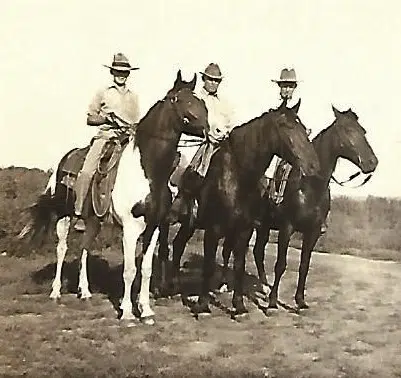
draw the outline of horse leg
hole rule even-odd
[[[221,293],[226,292],[228,292],[228,281],[229,261],[232,251],[232,244],[230,243],[228,238],[225,238],[223,246],[222,254],[223,260],[223,265],[221,283],[219,290]]]
[[[270,231],[270,227],[262,225],[262,226],[256,229],[256,239],[253,251],[254,258],[258,273],[259,280],[262,288],[262,292],[267,295],[268,291],[268,282],[264,264],[265,250],[266,245],[269,239]]]
[[[145,324],[150,325],[154,325],[154,320],[153,318],[155,314],[152,308],[151,310],[149,296],[150,298],[150,281],[152,273],[152,265],[154,252],[156,248],[156,244],[159,237],[159,229],[155,227],[149,227],[149,235],[151,235],[150,242],[144,242],[144,252],[141,264],[141,284],[138,303],[138,306],[141,313],[141,319]],[[149,237],[145,234],[144,239],[149,240]]]
[[[244,304],[243,299],[243,291],[245,271],[245,257],[249,242],[253,232],[253,228],[250,228],[239,233],[235,244],[234,253],[234,291],[233,296],[232,303],[236,311],[237,316],[248,312]]]
[[[160,283],[158,289],[161,296],[166,296],[168,292],[167,287],[168,289],[168,280],[167,276],[168,268],[168,260],[170,252],[168,244],[169,230],[169,223],[162,223],[159,228],[160,229],[159,238],[158,260],[159,264]]]
[[[297,305],[300,309],[304,309],[309,308],[305,301],[304,296],[305,286],[307,275],[309,270],[310,262],[312,251],[320,235],[320,231],[318,227],[309,232],[304,234],[302,246],[301,257],[299,269],[298,283],[296,292],[295,296],[295,300]]]
[[[60,289],[61,291],[61,278],[62,268],[65,256],[68,248],[67,243],[67,239],[69,231],[70,225],[70,220],[71,220],[69,216],[65,216],[57,221],[56,227],[56,231],[58,239],[58,242],[56,250],[57,254],[57,261],[56,272],[55,277],[52,284],[52,291],[49,298],[55,299],[59,299],[61,296]]]
[[[134,319],[134,316],[132,312],[132,307],[131,294],[132,284],[136,275],[136,270],[137,272],[135,261],[136,243],[139,237],[145,228],[145,223],[143,220],[135,219],[128,215],[122,219],[123,227],[123,243],[124,265],[123,275],[124,285],[124,292],[122,301],[120,307],[122,311],[121,319],[124,320]]]
[[[277,260],[275,266],[275,273],[274,282],[273,286],[269,295],[269,308],[277,308],[278,294],[278,290],[280,281],[282,276],[286,269],[287,263],[287,255],[290,238],[293,232],[293,228],[289,223],[280,229],[278,239],[278,251]]]
[[[181,225],[179,230],[176,235],[173,241],[173,249],[172,272],[172,290],[174,293],[180,291],[180,265],[181,259],[185,249],[186,244],[193,235],[195,231],[195,228],[190,226],[189,223],[186,223]]]
[[[82,253],[80,263],[79,281],[77,297],[81,299],[88,299],[92,297],[89,287],[87,269],[87,262],[88,252],[90,249],[95,238],[98,234],[100,230],[100,221],[96,216],[92,216],[86,220],[86,228],[83,236],[82,247]]]
[[[206,229],[204,233],[204,249],[203,272],[203,282],[201,292],[197,303],[194,308],[194,312],[198,314],[203,313],[208,314],[212,313],[209,307],[210,297],[210,288],[211,280],[214,275],[215,269],[215,263],[216,253],[218,245],[219,240],[217,234],[211,229]]]

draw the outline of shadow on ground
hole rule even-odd
[[[88,255],[88,277],[90,289],[92,293],[100,293],[106,295],[118,313],[119,311],[119,301],[123,294],[124,285],[122,276],[123,272],[123,263],[113,266],[103,257],[95,255]],[[171,295],[181,294],[183,304],[191,308],[193,303],[189,298],[200,294],[202,282],[202,276],[203,256],[196,254],[188,254],[187,262],[186,260],[181,268],[180,283],[180,288],[179,292],[170,292]],[[79,257],[72,261],[63,263],[62,280],[62,293],[78,294]],[[244,282],[244,294],[251,301],[261,310],[266,313],[267,305],[260,302],[260,286],[256,276],[246,272]],[[31,277],[36,284],[42,285],[48,283],[50,287],[56,268],[56,263],[50,263],[39,270],[32,272]],[[153,276],[151,282],[151,291],[153,295],[158,296],[156,288],[159,282],[158,265],[158,261],[157,256],[154,257]],[[217,292],[220,286],[222,274],[222,266],[216,264],[216,273],[212,282],[211,291]],[[232,315],[232,309],[222,304],[216,296],[212,296],[211,304],[225,312]],[[140,272],[135,279],[132,292],[133,298],[138,294],[140,279]],[[233,289],[234,271],[229,267],[228,274],[228,287],[230,291]],[[297,312],[297,309],[279,301],[280,306],[291,312]],[[171,262],[169,262],[168,269],[168,274],[171,275]]]

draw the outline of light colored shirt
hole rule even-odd
[[[122,88],[113,83],[113,84],[98,91],[90,104],[88,110],[88,115],[98,115],[100,114],[106,116],[107,114],[112,112],[124,122],[131,125],[138,122],[140,116],[138,96],[125,86]],[[114,136],[114,130],[108,130],[108,125],[101,125],[99,128],[99,136]]]
[[[206,106],[208,110],[208,121],[210,128],[208,135],[213,143],[217,143],[226,137],[230,131],[234,128],[234,113],[228,104],[217,95],[210,95],[203,87],[198,91],[197,96],[205,101]]]

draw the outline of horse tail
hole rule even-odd
[[[36,202],[26,209],[30,215],[30,220],[24,227],[18,236],[19,239],[27,238],[29,242],[36,246],[42,246],[49,235],[50,229],[55,212],[55,199],[51,192],[53,190],[49,187],[41,194]]]

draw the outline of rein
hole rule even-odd
[[[199,140],[199,138],[191,138],[189,139],[184,139],[180,141],[183,143],[179,143],[178,146],[178,147],[182,148],[186,148],[199,146],[206,142],[203,140]],[[189,143],[191,144],[188,144]]]
[[[373,174],[368,174],[365,178],[363,182],[360,184],[359,185],[350,187],[351,186],[345,186],[344,184],[351,181],[357,177],[363,172],[360,171],[356,173],[351,175],[348,179],[340,182],[332,174],[331,178],[335,183],[343,187],[352,188],[356,188],[360,187],[364,185],[371,179],[372,175]]]

